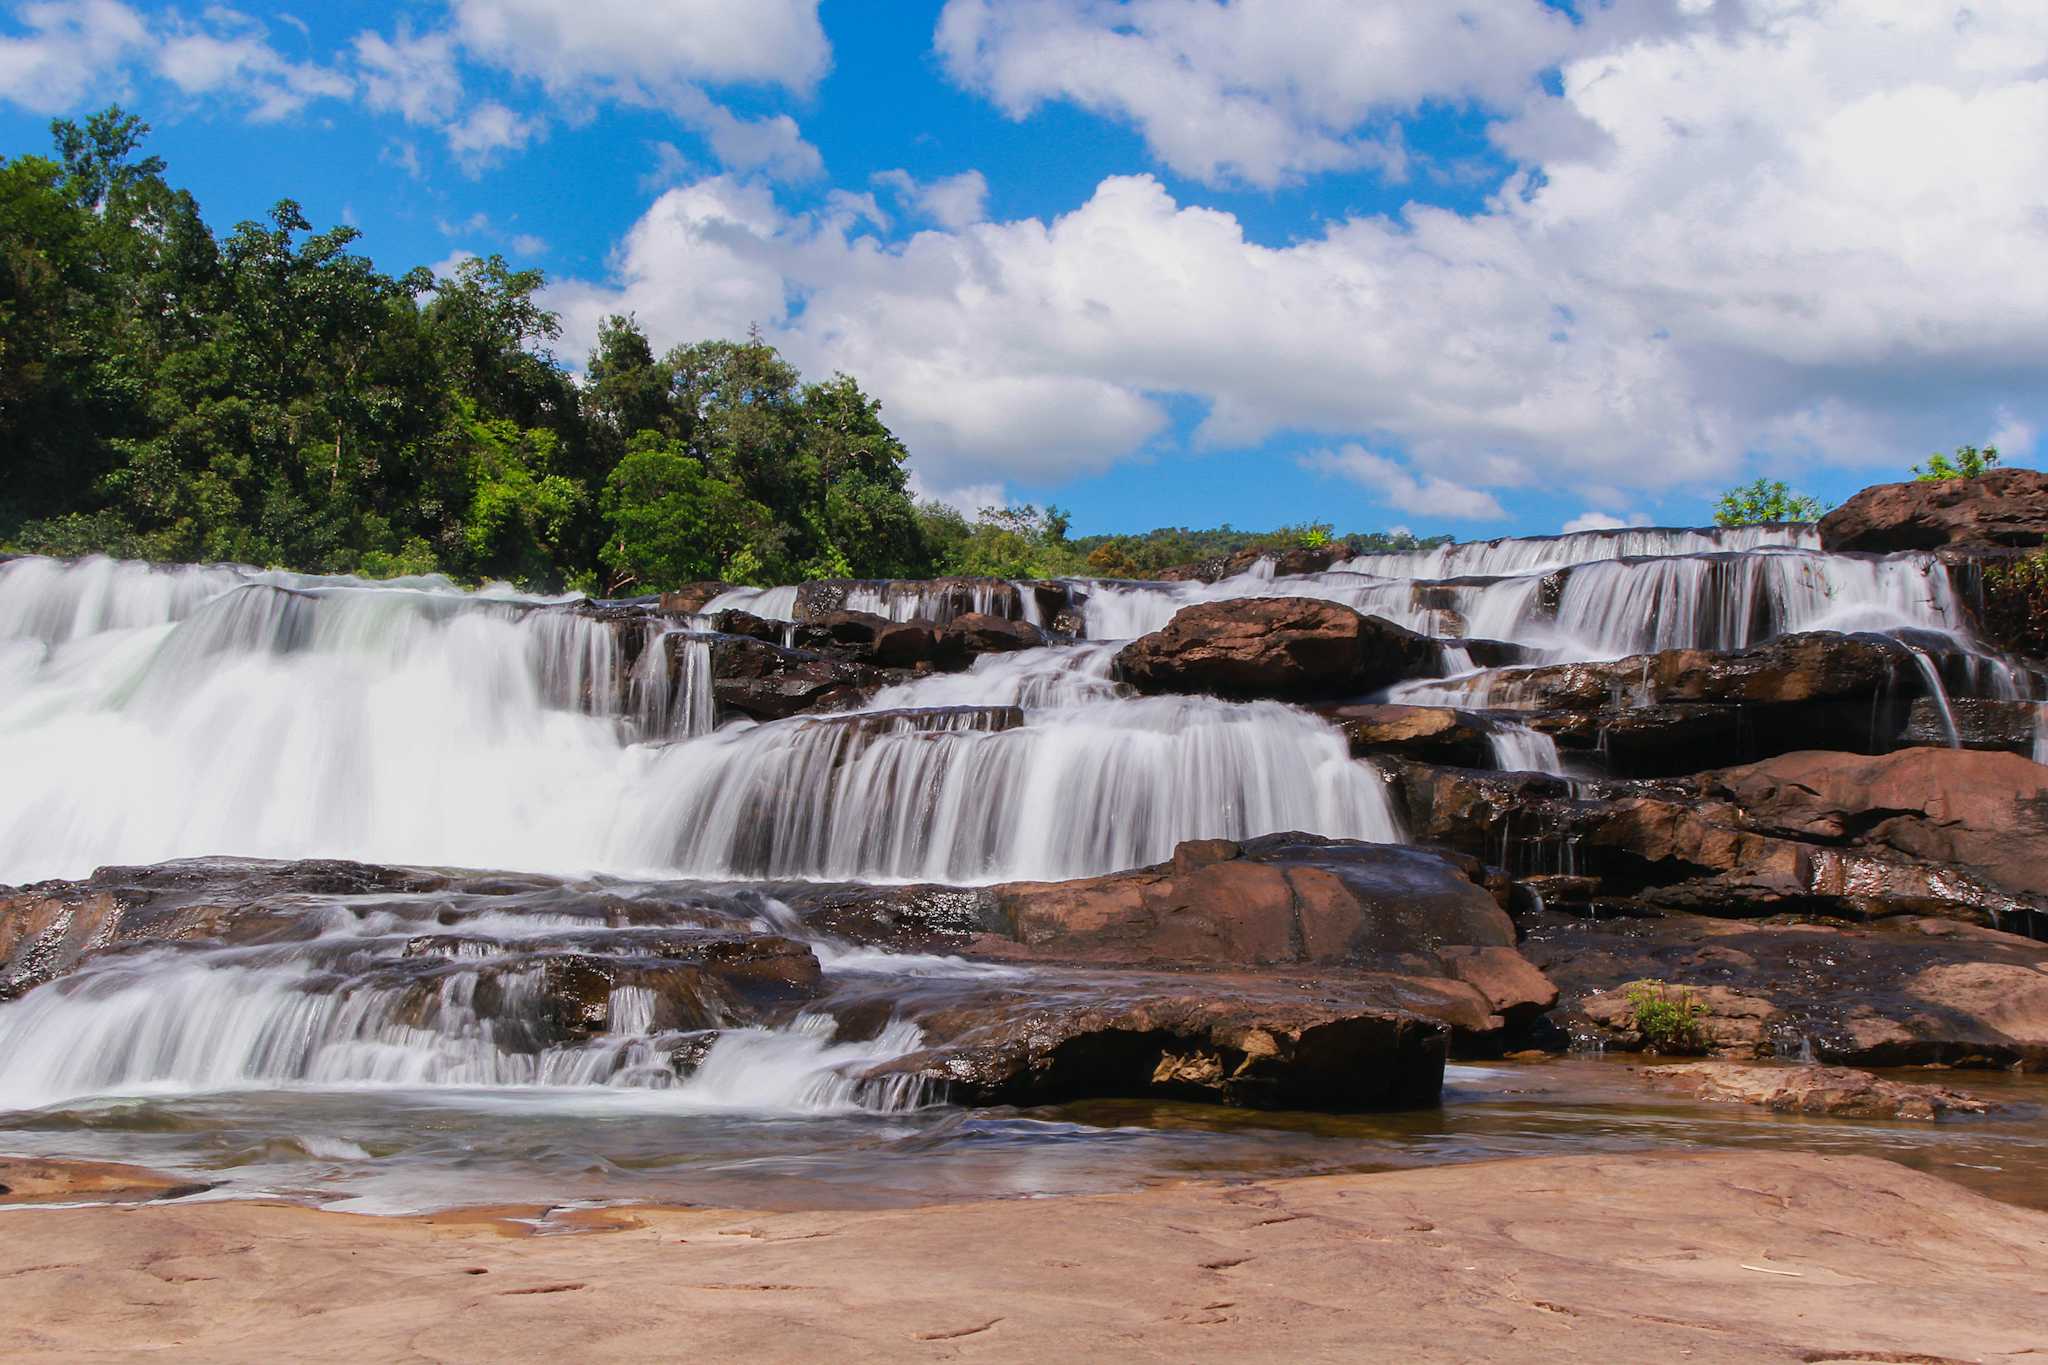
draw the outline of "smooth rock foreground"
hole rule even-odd
[[[1701,1365],[2012,1362],[2037,1359],[2044,1339],[2040,1267],[2048,1262],[2048,1214],[2001,1204],[1883,1160],[1751,1152],[1549,1158],[1228,1186],[1190,1183],[1121,1196],[1004,1201],[879,1212],[749,1213],[612,1209],[540,1217],[553,1236],[479,1212],[417,1219],[353,1217],[274,1205],[156,1203],[134,1208],[9,1211],[0,1249],[0,1353],[10,1358],[106,1359],[140,1352],[213,1360],[733,1359],[1555,1362],[1686,1361]]]

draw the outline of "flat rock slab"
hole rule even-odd
[[[1812,1065],[1786,1066],[1748,1065],[1726,1062],[1701,1062],[1642,1068],[1641,1073],[1650,1083],[1710,1101],[1743,1103],[1781,1112],[1856,1118],[1933,1120],[1950,1113],[1985,1114],[1997,1107],[1986,1101],[1944,1087],[1887,1080],[1858,1069]]]
[[[1021,1359],[1616,1362],[2021,1361],[2043,1344],[2039,1267],[2048,1263],[2048,1219],[1878,1159],[1761,1153],[1550,1158],[1234,1186],[1186,1185],[1122,1196],[994,1202],[883,1212],[602,1211],[581,1224],[610,1231],[538,1237],[479,1214],[384,1220],[245,1203],[10,1213],[0,1248],[0,1356],[96,1359],[145,1350],[212,1360],[506,1359],[1005,1360]]]

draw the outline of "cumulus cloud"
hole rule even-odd
[[[1468,520],[1503,520],[1507,514],[1494,495],[1438,477],[1418,475],[1389,458],[1372,454],[1357,444],[1348,444],[1337,450],[1316,452],[1302,458],[1301,465],[1316,472],[1343,477],[1372,491],[1383,506],[1422,516]]]
[[[452,21],[464,44],[481,58],[509,70],[535,77],[557,90],[630,86],[657,93],[688,83],[776,85],[797,93],[809,92],[830,66],[830,48],[817,17],[818,0],[582,0],[574,5],[555,0],[451,0]]]
[[[129,6],[110,0],[54,0],[19,6],[14,13],[24,32],[0,38],[0,97],[35,113],[56,113],[75,106],[148,43],[149,35],[146,21]]]
[[[1741,474],[1749,456],[1894,467],[1994,425],[2030,432],[2048,402],[2048,275],[2035,268],[2048,238],[2048,10],[1987,0],[1964,16],[1899,0],[1750,0],[1742,5],[1659,7],[1656,25],[1594,10],[1552,96],[1525,93],[1499,126],[1505,144],[1526,133],[1547,159],[1512,174],[1476,215],[1416,205],[1397,215],[1336,218],[1283,247],[1253,243],[1232,214],[1180,201],[1148,175],[1109,177],[1071,211],[1045,219],[962,221],[893,241],[857,214],[788,212],[762,187],[716,176],[665,193],[622,243],[614,279],[567,286],[558,300],[587,338],[603,310],[628,308],[669,339],[761,325],[806,368],[846,368],[879,394],[934,485],[1071,477],[1157,445],[1171,400],[1193,400],[1199,445],[1238,448],[1290,430],[1361,442],[1352,474],[1401,508],[1433,501],[1432,515],[1493,515],[1487,491],[1534,484],[1629,491],[1705,486]],[[957,6],[976,26],[1011,22],[989,9]],[[1507,88],[1470,76],[1474,96],[1505,101]],[[1129,5],[1132,22],[1175,8]]]
[[[318,98],[348,99],[356,88],[348,75],[330,67],[287,59],[271,44],[266,27],[252,16],[221,5],[208,6],[196,22],[174,13],[149,18],[117,0],[49,0],[20,6],[15,12],[24,32],[0,38],[0,97],[38,113],[62,112],[91,99],[123,95],[134,72],[146,70],[168,82],[183,94],[238,102],[255,121],[276,121],[293,115]]]
[[[1156,157],[1177,172],[1209,183],[1242,182],[1265,188],[1317,172],[1375,166],[1399,176],[1404,163],[1401,141],[1373,128],[1429,99],[1512,107],[1534,91],[1538,75],[1565,57],[1576,41],[1571,18],[1538,0],[1400,0],[1369,5],[1339,0],[948,0],[937,27],[934,44],[950,76],[1020,119],[1047,102],[1064,101],[1134,124]]]
[[[901,168],[877,173],[871,178],[875,184],[888,188],[908,207],[924,218],[944,228],[958,230],[983,220],[986,215],[988,183],[980,170],[970,170],[932,181],[921,182]]]
[[[1633,513],[1624,518],[1595,509],[1589,509],[1564,523],[1560,530],[1564,534],[1631,527],[1645,527],[1652,524],[1652,520],[1647,514]]]

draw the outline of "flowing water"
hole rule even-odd
[[[691,619],[645,616],[428,578],[379,583],[242,569],[19,559],[0,571],[0,884],[193,858],[341,858],[406,867],[497,869],[507,883],[290,901],[291,932],[112,952],[0,1006],[0,1149],[110,1157],[202,1173],[228,1194],[275,1190],[377,1210],[534,1198],[867,1202],[1115,1188],[1176,1176],[1346,1169],[1577,1146],[1772,1140],[1891,1147],[1934,1165],[1989,1166],[1992,1129],[1798,1124],[1610,1094],[1596,1069],[1544,1068],[1562,1086],[1531,1099],[1500,1069],[1458,1070],[1440,1113],[1371,1120],[1292,1120],[1143,1105],[971,1113],[936,1104],[915,1084],[850,1078],[920,1047],[919,1004],[1012,969],[853,947],[810,932],[780,907],[778,888],[807,881],[976,883],[1083,876],[1162,860],[1180,840],[1289,830],[1385,841],[1404,837],[1379,775],[1321,718],[1289,705],[1130,696],[1114,679],[1115,642],[1161,626],[1188,603],[1284,593],[1343,602],[1445,640],[1446,677],[1407,690],[1469,699],[1512,690],[1514,668],[1475,668],[1476,640],[1511,641],[1526,662],[1610,660],[1657,647],[1743,648],[1795,629],[1876,630],[1905,636],[1920,665],[1900,686],[1932,696],[1954,734],[1949,695],[2048,699],[2042,680],[1976,645],[1957,584],[1932,556],[1827,556],[1803,530],[1761,527],[1737,532],[1629,530],[1355,558],[1325,573],[1275,578],[1269,564],[1215,584],[1068,583],[1087,636],[888,687],[855,712],[762,724],[718,715],[710,616],[730,608],[789,623],[801,611],[796,588],[732,589]],[[673,981],[645,975],[683,940],[788,936],[824,967],[821,1007],[775,1006],[703,984],[681,1018]],[[983,610],[1044,623],[1032,585],[854,585],[846,605],[901,620]],[[1501,714],[1489,722],[1496,766],[1556,773],[1569,766],[1550,737]],[[561,1027],[563,954],[613,973],[593,1030]],[[852,994],[892,1004],[894,1023],[842,1040],[832,1007]],[[2033,1179],[2048,1170],[2031,1138],[2008,1156]]]

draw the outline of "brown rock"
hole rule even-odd
[[[2038,546],[2048,542],[2048,473],[2025,468],[2003,468],[1972,478],[1886,484],[1864,489],[1822,519],[1819,526],[1823,547],[1830,551],[1887,552],[1936,549],[1946,546]]]
[[[711,600],[731,589],[733,585],[717,581],[701,581],[686,584],[661,594],[659,600],[659,608],[663,613],[689,615],[699,614]]]
[[[1715,1061],[1642,1068],[1641,1075],[1657,1086],[1676,1089],[1703,1100],[1749,1104],[1780,1112],[1859,1118],[1933,1120],[1946,1113],[1983,1114],[1995,1107],[1984,1101],[1947,1088],[1879,1079],[1865,1070],[1814,1065],[1786,1067],[1737,1064]]]
[[[1387,704],[1354,704],[1317,708],[1317,713],[1345,732],[1354,756],[1389,753],[1459,766],[1489,766],[1493,753],[1487,723],[1475,715],[1450,708]]]
[[[1306,700],[1358,696],[1404,679],[1432,674],[1441,666],[1436,643],[1381,618],[1365,616],[1341,604],[1309,598],[1257,598],[1199,604],[1181,609],[1166,628],[1128,643],[1115,659],[1119,676],[1144,693],[1203,693],[1228,697]]]

